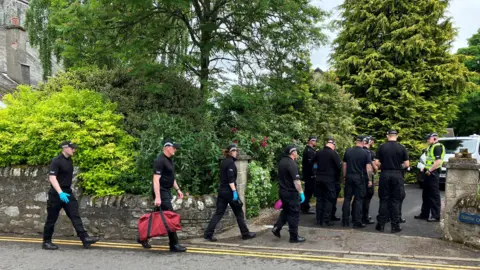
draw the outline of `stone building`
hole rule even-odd
[[[32,48],[28,39],[28,34],[25,30],[25,15],[29,5],[27,0],[0,0],[0,99],[6,93],[12,90],[19,84],[28,84],[35,85],[42,80],[42,68],[38,51]],[[58,65],[52,68],[58,71]]]

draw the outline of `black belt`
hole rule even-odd
[[[381,169],[381,171],[387,171],[391,172],[400,171],[400,172],[405,170],[403,169]]]

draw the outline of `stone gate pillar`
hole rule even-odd
[[[237,191],[240,199],[242,200],[243,204],[243,211],[246,216],[246,204],[249,202],[246,202],[245,197],[245,193],[247,185],[248,179],[248,164],[251,159],[251,157],[247,155],[242,155],[240,151],[239,154],[235,163],[237,168]]]
[[[442,212],[443,220],[443,238],[447,240],[474,245],[480,248],[480,222],[475,221],[480,218],[480,198],[477,198],[477,192],[479,184],[480,171],[480,166],[476,159],[471,158],[471,154],[465,152],[457,153],[455,157],[449,159],[447,166],[447,176],[445,192],[445,207]],[[466,220],[466,218],[473,218],[473,221]]]

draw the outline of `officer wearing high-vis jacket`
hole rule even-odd
[[[426,151],[426,161],[424,170],[425,176],[424,185],[422,195],[422,206],[420,215],[414,217],[417,219],[423,219],[432,222],[440,222],[440,217],[441,201],[439,187],[439,176],[445,153],[445,148],[442,144],[438,142],[438,133],[430,133],[425,137],[429,145]]]

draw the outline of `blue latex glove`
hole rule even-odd
[[[71,195],[64,192],[60,192],[62,193],[59,193],[60,199],[65,203],[69,203],[69,199],[67,198]]]
[[[236,201],[238,200],[238,195],[237,191],[233,191],[233,200]]]
[[[300,203],[303,203],[305,200],[305,196],[303,192],[299,194],[300,196]]]
[[[316,163],[313,165],[313,169],[318,169],[318,165]]]

